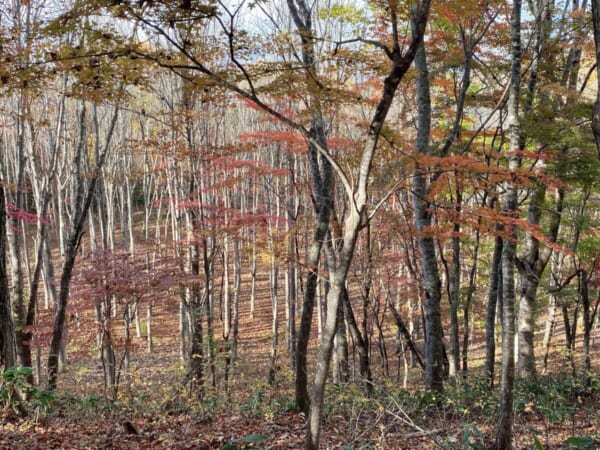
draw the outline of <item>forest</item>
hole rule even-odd
[[[600,85],[600,0],[123,0],[1,0],[0,5],[0,448],[343,449],[600,449]]]

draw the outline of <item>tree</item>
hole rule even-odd
[[[319,91],[313,88],[309,90],[310,94],[309,106],[311,117],[309,132],[311,136],[308,146],[309,165],[311,172],[312,187],[316,198],[315,207],[317,214],[317,220],[307,262],[308,270],[300,324],[296,348],[295,386],[296,404],[300,410],[308,412],[310,402],[308,394],[307,361],[307,353],[313,314],[318,278],[318,269],[322,246],[328,231],[332,205],[332,165],[327,156],[328,150],[325,132],[325,127]],[[287,4],[301,41],[302,63],[306,69],[307,83],[311,84],[311,79],[315,77],[317,73],[315,65],[315,38],[312,23],[312,12],[304,0],[288,0]]]
[[[5,368],[15,367],[17,362],[16,358],[15,337],[14,327],[12,319],[12,315],[6,267],[6,212],[4,192],[4,186],[0,184],[0,332],[1,330],[0,341],[1,347],[0,360]]]
[[[441,301],[441,281],[438,269],[434,238],[426,234],[427,228],[431,226],[431,214],[427,208],[427,183],[425,175],[417,169],[415,174],[413,191],[416,228],[419,235],[419,246],[424,276],[425,292],[425,339],[426,343],[425,358],[425,383],[428,388],[434,391],[443,392],[443,377],[444,379],[442,328],[440,305]],[[416,142],[416,152],[423,154],[428,154],[431,125],[431,103],[429,85],[429,76],[424,45],[421,45],[415,59],[415,66],[419,73],[417,92],[418,116],[418,122]]]
[[[592,116],[592,122],[591,124],[598,152],[598,156],[600,157],[600,63],[600,2],[597,0],[591,0],[592,12],[592,20],[595,49],[596,70],[597,78],[597,89],[596,100],[594,104]]]
[[[504,240],[501,259],[502,281],[502,371],[500,391],[500,407],[497,428],[496,445],[497,449],[512,449],[513,402],[514,386],[514,366],[515,288],[514,284],[515,252],[517,236],[515,226],[510,226],[508,238]],[[509,143],[510,147],[507,157],[509,170],[516,171],[521,166],[521,158],[518,151],[521,140],[521,129],[519,113],[519,104],[521,85],[521,0],[514,0],[511,18],[511,65],[508,106],[508,122],[510,138]],[[514,216],[518,210],[518,187],[511,183],[506,183],[503,204],[503,209],[507,216]]]
[[[88,135],[86,108],[85,104],[81,104],[78,118],[78,140],[77,147],[72,164],[76,187],[72,214],[72,224],[69,232],[60,282],[60,291],[55,316],[52,337],[48,359],[48,387],[56,390],[59,367],[59,357],[61,344],[63,339],[70,285],[78,249],[81,243],[85,223],[99,177],[108,152],[110,148],[113,133],[118,115],[118,108],[115,109],[102,144],[100,136],[96,133],[96,158],[91,179],[87,181],[81,165]]]

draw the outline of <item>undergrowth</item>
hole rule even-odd
[[[498,388],[491,390],[483,377],[471,376],[447,386],[444,393],[406,391],[391,382],[374,385],[373,395],[367,395],[364,386],[350,383],[330,385],[326,397],[324,421],[332,426],[345,428],[346,448],[386,448],[386,442],[393,438],[427,437],[438,447],[453,449],[483,449],[492,445],[499,398]],[[291,373],[283,372],[275,385],[259,382],[249,386],[230,386],[229,394],[212,388],[203,390],[202,395],[194,395],[185,389],[175,389],[172,383],[153,384],[135,375],[127,379],[127,389],[123,389],[115,399],[110,400],[90,394],[78,396],[64,392],[50,392],[29,383],[32,373],[30,368],[0,370],[0,409],[4,418],[11,416],[37,420],[41,417],[55,415],[77,417],[101,414],[116,417],[157,417],[165,415],[187,415],[200,422],[209,422],[218,414],[238,415],[268,422],[296,410],[293,398]],[[514,405],[515,423],[521,423],[519,439],[532,449],[544,448],[558,427],[566,431],[562,443],[567,449],[597,449],[599,435],[579,434],[578,421],[582,417],[598,420],[600,393],[600,379],[597,374],[587,373],[575,377],[563,374],[542,376],[535,380],[517,379],[515,383]],[[245,443],[243,435],[239,441],[231,443],[231,447]],[[173,372],[173,379],[181,374]]]

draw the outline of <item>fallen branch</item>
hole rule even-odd
[[[431,439],[439,448],[445,449],[446,447],[441,437],[436,434],[442,430],[426,430],[421,427],[414,422],[403,409],[395,399],[393,399],[393,403],[394,402],[399,412],[390,411],[386,409],[387,413],[398,420],[402,423],[416,430],[416,432],[405,435],[405,437],[427,437]]]

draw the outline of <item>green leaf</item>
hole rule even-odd
[[[536,450],[544,450],[544,448],[537,436],[534,436],[534,445]]]
[[[26,376],[33,374],[33,369],[30,367],[19,367],[17,370],[17,375]]]
[[[241,439],[240,442],[245,443],[256,443],[265,442],[268,438],[267,436],[259,434],[250,434]]]
[[[229,443],[230,444],[226,444],[220,447],[220,450],[238,450],[238,449],[237,445],[236,445]]]
[[[582,450],[595,449],[595,444],[594,439],[589,436],[579,436],[577,437],[569,437],[566,441],[570,448]]]
[[[467,449],[469,446],[469,442],[471,435],[471,429],[469,426],[465,426],[464,428],[462,437],[463,449]]]

